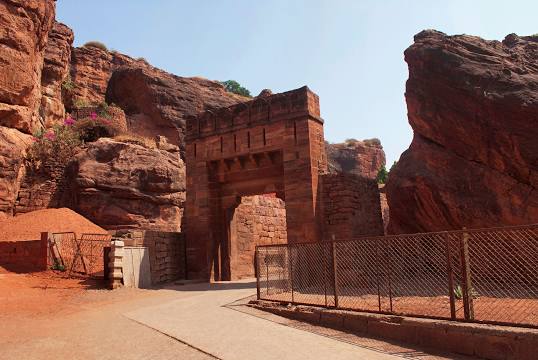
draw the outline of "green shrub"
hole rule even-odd
[[[27,153],[27,159],[30,171],[38,172],[42,172],[46,171],[46,165],[65,166],[72,158],[75,154],[78,146],[81,144],[78,133],[73,129],[74,120],[69,117],[65,121],[63,125],[56,125],[49,129],[40,131],[34,134],[33,143],[30,147]]]
[[[354,146],[359,142],[357,139],[353,138],[349,138],[344,141],[345,145],[349,147]]]
[[[91,106],[91,104],[85,99],[81,98],[77,98],[76,100],[75,98],[74,104],[73,104],[75,108],[82,108]]]
[[[106,45],[101,42],[97,41],[89,41],[82,46],[87,47],[95,47],[105,51],[109,51],[108,50],[106,46]]]
[[[73,90],[75,86],[75,85],[71,78],[70,74],[67,74],[66,78],[63,80],[62,85],[62,89],[69,91]]]
[[[251,97],[251,94],[249,90],[240,85],[237,81],[233,80],[227,80],[220,83],[226,88],[224,89],[228,92],[233,93],[247,97]]]
[[[376,177],[376,181],[380,184],[385,184],[388,179],[388,174],[389,174],[386,169],[385,165],[383,165],[378,172]]]
[[[457,285],[454,289],[454,295],[455,299],[459,300],[463,299],[463,290],[461,286],[459,285]]]

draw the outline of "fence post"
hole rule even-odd
[[[291,244],[286,247],[288,250],[288,257],[290,273],[291,291],[291,302],[294,303],[294,277],[293,260],[291,255],[292,251],[292,246]]]
[[[449,295],[450,301],[450,307],[451,319],[456,320],[455,298],[454,289],[454,283],[452,266],[452,262],[450,250],[450,238],[448,232],[445,232],[446,250],[447,264],[448,286]]]
[[[337,270],[336,249],[335,243],[335,239],[334,235],[332,235],[331,248],[332,258],[333,278],[334,298],[335,304],[335,308],[339,308],[338,299],[338,285]]]
[[[327,294],[327,280],[328,282],[327,276],[326,251],[327,245],[326,247],[326,242],[322,242],[322,257],[323,275],[324,291],[325,307],[329,306],[328,305]]]
[[[268,249],[269,248],[265,247],[265,257],[264,261],[266,265],[266,295],[269,296],[269,277],[268,260],[267,262],[268,256]]]
[[[464,285],[463,283],[462,291],[464,307],[464,312],[465,320],[474,320],[474,310],[472,294],[472,286],[469,253],[468,245],[469,235],[465,227],[461,237],[461,244],[460,248],[461,254],[462,271],[463,279]]]
[[[259,260],[259,249],[257,245],[255,248],[255,273],[256,277],[257,295],[257,299],[260,300],[260,279]]]
[[[40,266],[42,270],[47,270],[49,265],[50,253],[50,249],[49,244],[51,244],[52,233],[48,232],[42,232],[41,235],[40,251],[41,253],[41,262]]]

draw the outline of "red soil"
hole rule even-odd
[[[70,209],[66,208],[58,209],[47,209],[35,211],[11,218],[0,222],[0,241],[14,241],[39,240],[42,232],[74,232],[78,235],[84,233],[107,234],[107,231]]]

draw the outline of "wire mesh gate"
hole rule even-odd
[[[534,327],[538,327],[538,225],[376,237],[367,237],[344,241],[258,246],[256,250],[257,281],[259,299],[373,312]]]
[[[86,275],[99,278],[104,276],[105,264],[105,248],[110,246],[111,236],[104,234],[82,234],[78,239],[75,233],[71,232],[65,232],[63,233],[53,233],[51,239],[49,239],[49,262],[54,268],[66,271],[67,276],[80,275]]]

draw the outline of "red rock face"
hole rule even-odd
[[[20,186],[25,173],[24,162],[24,158],[26,153],[26,149],[31,142],[31,136],[12,128],[0,127],[0,220],[13,215],[15,204]]]
[[[105,96],[109,80],[114,70],[121,66],[135,63],[140,67],[148,66],[145,61],[137,61],[128,56],[115,52],[108,51],[92,46],[84,46],[82,47],[74,48],[72,52],[70,76],[74,84],[74,88],[66,94],[65,105],[69,110],[76,105],[96,105],[105,101]]]
[[[40,113],[45,121],[45,126],[49,127],[56,123],[61,122],[65,116],[65,108],[62,99],[62,83],[67,76],[70,70],[71,48],[73,42],[74,36],[73,32],[70,28],[63,24],[55,22],[53,27],[49,34],[47,45],[45,49],[44,65],[41,79],[42,93]]]
[[[415,43],[404,52],[410,73],[406,91],[409,121],[414,131],[414,137],[410,148],[403,153],[387,184],[387,194],[390,211],[390,232],[395,233],[456,229],[463,227],[482,227],[534,223],[538,222],[538,99],[538,37],[507,36],[503,42],[485,40],[471,36],[450,36],[434,31],[425,31],[415,36]]]
[[[0,57],[0,126],[15,128],[26,133],[31,133],[41,127],[38,110],[41,98],[41,72],[43,64],[43,55],[49,31],[52,27],[55,13],[55,0],[10,0],[0,2],[0,42],[1,46]]]
[[[185,171],[183,163],[179,157],[179,148],[165,144],[167,149],[151,149],[136,145],[103,138],[91,144],[76,157],[75,162],[68,173],[68,183],[75,184],[70,191],[72,202],[65,204],[79,213],[105,229],[117,229],[142,228],[147,230],[180,231],[185,197]]]
[[[115,103],[125,111],[128,119],[128,127],[131,132],[145,136],[153,137],[157,135],[166,136],[171,143],[179,146],[184,150],[184,143],[185,117],[194,116],[203,111],[216,108],[225,107],[248,99],[238,95],[226,92],[224,88],[220,83],[200,78],[186,78],[173,75],[149,66],[140,67],[136,64],[119,68],[113,73],[109,83],[106,95],[106,102]]]
[[[365,140],[363,141],[357,141],[339,144],[327,144],[326,149],[329,165],[329,170],[334,173],[339,172],[351,173],[371,179],[375,179],[380,169],[386,162],[385,155],[383,148],[378,140]]]

